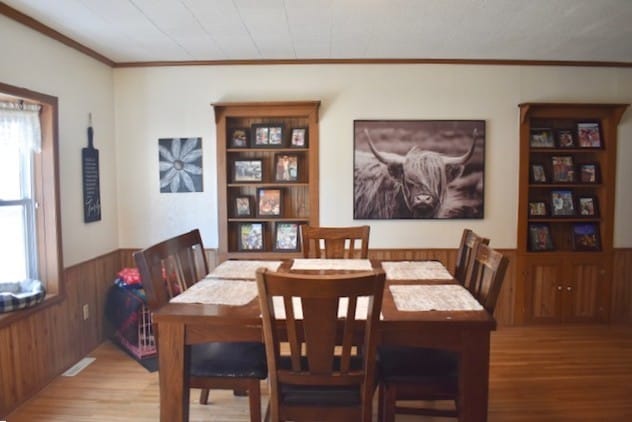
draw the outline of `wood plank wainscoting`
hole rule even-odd
[[[104,317],[104,310],[106,294],[120,268],[134,266],[132,255],[133,249],[121,249],[64,269],[65,296],[61,301],[38,310],[29,310],[23,318],[13,318],[7,323],[0,322],[0,420],[5,419],[8,414],[35,394],[60,374],[74,364],[108,338],[112,330]],[[611,323],[632,323],[632,248],[615,250],[611,310]],[[448,249],[375,249],[370,251],[370,258],[387,260],[437,259],[449,268],[454,268],[457,250]],[[496,310],[496,317],[500,327],[514,324],[515,317],[514,298],[516,274],[511,262]],[[217,250],[208,250],[207,254],[210,267],[214,268],[217,264]],[[87,303],[91,312],[89,318],[84,321],[82,307]],[[514,250],[503,250],[514,262],[516,254]]]

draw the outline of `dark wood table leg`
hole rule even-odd
[[[459,379],[460,383],[459,394],[459,422],[483,422],[487,421],[489,377],[490,331],[473,330],[464,332],[462,339],[464,345],[464,349],[461,357],[460,374]]]
[[[189,388],[187,388],[187,368],[185,338],[185,326],[180,323],[160,323],[159,327],[158,344],[159,356],[160,411],[160,422],[187,422],[189,418]]]

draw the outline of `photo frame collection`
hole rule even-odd
[[[571,184],[575,183],[586,184],[596,184],[600,183],[600,168],[598,162],[590,162],[575,164],[573,156],[569,155],[551,156],[550,163],[550,177],[547,168],[547,164],[542,162],[535,162],[530,164],[530,182],[536,184],[544,184],[548,183],[557,184]]]
[[[590,195],[580,195],[575,199],[571,190],[556,190],[551,192],[551,196],[550,201],[546,200],[536,200],[528,202],[528,214],[530,218],[549,217],[578,217],[595,218],[599,216],[599,210],[597,197]]]
[[[555,137],[554,130],[550,128],[532,128],[530,134],[530,148],[603,148],[601,125],[597,122],[578,122],[575,129],[567,128],[560,128],[555,130]]]
[[[234,149],[255,148],[307,148],[309,131],[307,127],[297,127],[291,129],[287,137],[284,123],[257,123],[247,127],[238,127],[228,128],[227,132],[228,142],[227,141],[228,148]]]

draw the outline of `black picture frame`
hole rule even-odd
[[[299,156],[295,154],[280,153],[275,155],[275,181],[280,182],[297,182],[299,177]]]
[[[305,126],[300,128],[293,128],[291,133],[290,142],[290,147],[295,148],[307,148],[308,142],[308,130]]]
[[[232,176],[233,182],[238,183],[263,182],[263,159],[237,159],[233,161]]]
[[[577,142],[579,148],[589,148],[598,149],[603,147],[602,139],[601,126],[598,122],[578,122],[577,125]]]
[[[257,217],[281,217],[283,212],[283,190],[280,188],[259,188],[257,191]]]
[[[284,125],[280,123],[259,123],[251,125],[251,148],[280,148],[284,147]]]
[[[275,227],[274,236],[273,251],[280,252],[295,252],[300,250],[300,224],[295,222],[276,222]]]
[[[237,223],[237,242],[239,251],[248,252],[256,252],[264,250],[264,224],[260,222],[250,222],[246,223]]]
[[[530,132],[530,144],[531,148],[555,148],[555,143],[553,135],[553,130],[550,128],[532,128]]]
[[[245,128],[231,128],[229,135],[229,148],[249,148],[249,130]]]
[[[576,148],[576,139],[575,132],[570,129],[558,129],[556,132],[556,140],[558,148]]]
[[[595,162],[585,163],[580,164],[578,169],[579,173],[579,182],[589,184],[595,184],[600,182],[600,173],[599,164]]]
[[[530,223],[528,226],[528,246],[529,250],[533,252],[550,251],[555,249],[551,234],[551,230],[549,224],[545,223]]]
[[[548,207],[546,202],[544,201],[530,201],[529,204],[529,217],[543,217],[548,216]]]
[[[574,223],[572,229],[573,249],[579,251],[601,251],[601,243],[599,226],[595,223]]]
[[[563,156],[551,156],[552,175],[552,179],[551,177],[553,183],[573,183],[575,180],[575,170],[573,156],[569,155]]]
[[[551,193],[551,211],[550,209],[551,216],[572,216],[576,215],[573,197],[573,192],[570,190],[552,190]]]
[[[584,217],[591,218],[599,216],[599,212],[598,201],[596,196],[586,195],[582,195],[577,198],[577,207],[579,216]]]
[[[251,196],[245,195],[234,197],[233,204],[233,215],[238,218],[254,217],[254,213],[253,200]]]
[[[485,212],[485,120],[354,120],[354,144],[353,195],[348,199],[353,201],[353,220],[452,219],[483,219]],[[434,164],[423,163],[427,156],[441,158]],[[455,198],[448,202],[445,198]]]
[[[548,179],[544,165],[540,163],[532,163],[531,166],[531,170],[530,174],[532,183],[547,183]]]

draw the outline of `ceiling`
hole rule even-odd
[[[157,62],[294,60],[298,61],[351,59],[358,60],[393,59],[573,61],[632,64],[632,0],[300,0],[2,0],[6,5],[38,21],[115,63]]]

